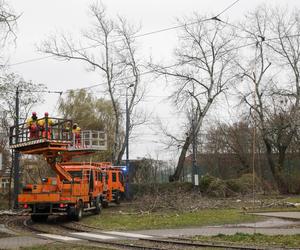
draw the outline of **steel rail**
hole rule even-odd
[[[93,239],[86,237],[82,238],[75,235],[72,235],[71,237],[76,239],[85,240],[89,242],[97,243],[101,243],[103,245],[110,246],[114,246],[127,249],[136,249],[155,250],[163,250],[164,248],[153,247],[149,246],[134,245],[130,243],[125,243],[110,241],[97,239]],[[29,224],[30,220],[32,219],[25,219],[23,222],[24,227],[25,227],[31,231],[37,233],[44,233],[48,234],[51,232],[43,230],[35,228],[34,226]],[[50,224],[52,225],[61,227],[66,228],[64,225],[56,224]],[[72,244],[81,245],[85,245],[81,243],[76,243],[72,242]],[[65,241],[57,239],[56,241],[66,243]],[[69,234],[64,234],[64,236],[70,236]],[[40,238],[46,238],[41,236],[37,235]],[[84,230],[79,230],[78,228],[78,231],[84,232]],[[69,226],[68,229],[70,229]]]

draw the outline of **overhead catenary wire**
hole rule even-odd
[[[65,92],[63,91],[44,90],[32,90],[18,89],[19,92],[28,93],[40,93],[55,94],[59,94],[60,96]],[[7,90],[7,92],[15,93],[17,91],[15,90],[10,89],[12,90]]]
[[[219,21],[221,20],[217,18],[227,11],[240,1],[241,0],[236,0],[215,16],[211,18],[208,18],[189,23],[187,24],[175,26],[146,33],[134,36],[136,38],[151,35],[157,33],[163,32],[174,29],[191,25],[210,20],[215,20]],[[99,83],[101,84],[96,84],[91,86],[75,89],[71,89],[64,91],[59,91],[60,95],[64,92],[76,91],[92,89],[92,88],[100,86],[104,84],[105,83]],[[140,73],[140,76],[148,74],[153,73],[156,71],[154,70],[144,72]],[[36,59],[31,59],[26,61],[9,65],[11,66],[23,63],[31,62]],[[159,68],[161,69],[165,69],[174,67],[180,65],[178,64],[174,64],[165,67]],[[50,55],[52,56],[47,56],[42,58],[38,58],[35,60],[41,60],[44,58],[55,57],[55,55]],[[133,77],[124,77],[126,78],[117,79],[117,81],[123,81]],[[82,48],[81,50],[92,48],[96,46],[99,46],[99,43],[98,45],[88,46],[90,47]],[[42,93],[51,93],[48,91],[39,91]],[[120,41],[120,39],[113,41],[115,42]],[[240,47],[240,48],[245,46],[244,45]],[[239,48],[235,48],[233,49],[237,49]]]
[[[231,8],[241,0],[237,0],[234,2],[214,17],[207,19],[210,20],[215,20],[231,26],[253,35],[255,35],[250,32],[238,26],[228,22],[222,21],[224,20],[219,19],[219,16]],[[261,38],[264,42],[276,40],[284,38],[289,38],[296,37],[300,36],[300,34],[294,34],[290,35],[286,35],[278,37],[274,37],[270,38],[262,37]],[[258,42],[252,42],[227,50],[226,51],[226,52],[230,52],[230,51],[247,47],[258,44],[256,43]],[[87,89],[91,89],[102,85],[105,83],[99,83],[101,84],[97,84],[90,86],[86,87],[77,89],[78,90]],[[180,65],[182,63],[179,63],[175,64],[159,68],[161,69],[161,70],[175,67]],[[140,76],[150,74],[155,72],[155,70],[151,70],[140,73]],[[123,81],[133,77],[134,76],[129,76],[131,77],[120,78],[122,79],[118,79],[115,81]],[[188,25],[195,24],[196,22],[188,24]],[[181,26],[177,26],[177,28],[182,27],[183,27],[182,24]],[[67,90],[66,92],[70,91],[71,90]],[[206,21],[206,18],[205,20],[202,21]]]
[[[61,95],[65,93],[68,93],[72,91],[88,90],[94,88],[101,86],[105,84],[103,81],[102,83],[100,83],[85,87],[73,89],[69,89],[62,91],[54,91],[42,90],[35,91],[33,90],[27,92],[44,93],[57,93]],[[239,49],[244,48],[251,46],[256,45],[256,42],[250,42],[252,43],[247,43],[243,45],[237,46],[228,50],[225,51],[228,52]],[[300,34],[294,34],[292,35],[288,35],[281,37],[265,38],[264,41],[268,41],[277,40],[283,38],[297,37],[300,36]],[[181,63],[177,63],[175,64],[170,65],[163,67],[161,67],[160,70],[162,70],[175,67],[181,65]],[[149,74],[153,73],[157,70],[151,70],[143,72],[142,72],[138,75],[141,76]],[[118,79],[114,82],[125,81],[129,79],[134,77],[132,76],[128,76],[130,77],[126,77]],[[130,83],[134,82],[135,81],[131,81]]]
[[[105,82],[101,83],[100,83],[85,87],[74,89],[70,89],[63,91],[57,91],[60,92],[61,94],[63,93],[67,93],[71,91],[89,90],[90,89],[106,84]],[[300,34],[296,34],[292,35],[287,35],[282,37],[264,38],[264,41],[270,41],[282,38],[286,38],[300,36]],[[251,42],[253,43],[249,43],[239,46],[238,46],[227,51],[225,52],[229,52],[232,50],[243,48],[254,45],[257,43],[255,42]],[[175,64],[159,68],[161,69],[161,70],[175,67],[181,65],[178,63],[176,64]],[[148,70],[150,71],[146,71],[139,74],[141,76],[153,73],[157,70]],[[128,80],[131,78],[133,78],[133,76],[128,76],[130,77],[126,77],[118,79],[114,82],[124,81]],[[219,19],[217,20],[220,21],[226,24],[231,25],[237,28],[241,29],[241,28],[235,25],[223,21]],[[235,2],[231,4],[231,8],[232,7],[239,1],[235,1]],[[217,17],[224,13],[224,11],[222,12],[221,12],[215,17]],[[145,35],[147,34],[145,32],[145,34],[141,34],[140,36]],[[173,28],[175,29],[175,27],[170,27],[170,29]],[[157,31],[159,32],[162,32],[163,28],[162,30]],[[226,8],[229,9],[230,5]],[[47,93],[47,91],[44,91],[44,93]],[[177,28],[180,26],[176,26]],[[209,18],[212,19],[214,18]]]
[[[64,93],[68,93],[72,91],[90,90],[91,89],[107,84],[105,82],[101,82],[103,83],[100,83],[85,87],[73,89],[68,89],[64,91],[57,91],[63,94]],[[246,44],[235,47],[228,50],[226,50],[226,52],[230,52],[234,50],[245,48],[251,46],[256,45],[256,42],[249,42],[251,43],[246,43]],[[177,63],[175,64],[170,65],[163,67],[161,67],[160,70],[162,70],[175,67],[181,65],[181,63]],[[150,70],[148,71],[142,72],[138,75],[140,76],[147,75],[155,72],[157,70]],[[132,76],[127,77],[121,78],[116,80],[115,83],[118,82],[125,81],[130,79],[134,77]],[[281,39],[278,37],[274,37],[272,38],[265,38],[265,41],[269,41]],[[295,37],[300,36],[300,34],[293,34],[295,35],[285,36],[284,37],[284,38]],[[132,83],[135,81],[132,81],[128,83]],[[104,92],[106,91],[101,91]]]
[[[180,25],[173,26],[148,32],[133,36],[133,38],[139,38],[164,32],[168,31],[173,30],[187,26],[189,26],[203,22],[211,20],[215,20],[218,17],[223,14],[230,9],[241,0],[237,0],[235,1],[225,8],[215,16],[208,18],[207,18],[193,22],[188,23]],[[46,56],[40,57],[26,60],[6,65],[9,67],[30,63],[37,61],[41,61],[42,60],[52,58],[57,56],[55,55],[50,55]],[[98,43],[93,45],[82,48],[67,51],[70,53],[78,51],[82,51],[98,47],[102,44]],[[124,40],[122,39],[117,39],[109,42],[112,43],[116,43]]]
[[[34,92],[47,93],[58,93],[61,95],[64,93],[69,93],[67,92],[73,91],[86,90],[94,88],[102,85],[106,83],[98,83],[100,84],[95,84],[91,86],[75,89],[71,89],[64,91],[46,91],[48,90],[40,91],[36,91]],[[257,44],[254,42],[252,43],[250,43],[239,46],[232,49],[232,50],[250,46]],[[140,73],[140,76],[150,74],[155,72],[155,70],[150,70],[148,71],[147,71]],[[175,64],[164,67],[159,68],[162,70],[164,69],[171,68],[178,66],[180,64]],[[219,21],[220,21],[229,25],[233,26],[233,27],[241,29],[241,28],[235,25],[223,21],[219,19]],[[124,81],[129,79],[132,78],[131,76],[129,77],[122,78],[115,80],[118,81]],[[278,39],[281,39],[278,37],[273,37],[275,38],[270,38],[264,40],[266,41],[270,41]],[[286,37],[295,37],[300,35],[298,34],[293,34],[295,35],[283,36]],[[239,2],[237,1],[235,1],[232,5],[235,3]],[[223,13],[220,13],[216,16],[218,16]]]
[[[164,32],[176,29],[183,27],[192,25],[213,19],[215,17],[210,17],[212,18],[208,18],[185,24],[162,29],[144,33],[139,35],[133,36],[133,38],[139,38]],[[30,63],[43,60],[46,59],[57,57],[57,55],[50,55],[46,56],[35,58],[30,59],[14,63],[7,65],[9,67]],[[101,46],[101,44],[99,43],[93,45],[81,48],[70,50],[64,53],[70,53],[79,51],[83,51]],[[115,43],[123,41],[123,39],[118,39],[110,41],[110,43]]]
[[[96,84],[90,86],[74,89],[69,89],[63,92],[66,93],[72,91],[76,91],[92,89],[93,88],[98,87],[105,84],[103,81],[102,83]],[[254,45],[256,45],[256,42],[252,42],[250,43],[249,43],[242,45],[226,50],[226,52],[230,52],[235,50],[247,47]],[[182,65],[182,63],[178,63],[170,65],[163,67],[158,68],[161,70],[163,70],[176,67]],[[139,74],[139,76],[147,75],[153,73],[157,71],[154,68],[153,70],[145,71]],[[134,77],[135,76],[128,76],[130,77],[126,77],[115,80],[115,83],[118,82],[126,81],[127,80]],[[133,80],[132,82],[128,82],[130,83],[134,82]],[[201,59],[203,59],[202,57]]]
[[[230,9],[240,1],[241,0],[237,0],[235,1],[231,4],[228,6],[223,10],[214,17],[218,17]]]

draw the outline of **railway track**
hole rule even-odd
[[[24,229],[38,237],[46,238],[40,234],[51,234],[55,233],[64,236],[82,240],[79,242],[72,242],[72,244],[79,245],[105,247],[109,247],[113,249],[143,249],[147,250],[186,249],[231,249],[252,250],[256,249],[260,250],[267,249],[276,249],[274,248],[257,247],[232,245],[216,243],[204,243],[192,241],[187,239],[175,238],[141,238],[129,239],[125,237],[120,237],[116,240],[106,240],[85,236],[83,237],[79,235],[73,234],[74,232],[89,233],[105,235],[99,228],[94,227],[75,222],[69,222],[61,218],[50,220],[46,223],[35,223],[25,217],[21,217],[13,219],[7,223],[7,227],[22,230]],[[65,241],[59,239],[55,241],[66,243]]]
[[[52,230],[49,230],[49,227],[61,231],[61,228],[70,230],[62,233],[60,231],[60,235],[74,238],[78,238],[74,235],[70,236],[69,231],[88,232],[81,229],[76,229],[61,223],[55,224],[51,221],[48,223],[35,223],[31,221],[32,220],[27,218],[21,217],[17,217],[19,218],[14,218],[6,222],[6,226],[12,230],[16,232],[23,232],[24,228],[28,232],[33,233],[36,237],[45,238],[39,234],[53,234]],[[135,249],[156,250],[161,250],[167,248],[154,247],[142,245],[137,245],[130,243],[110,241],[103,240],[97,239],[89,239],[78,237],[83,242],[72,242],[73,245],[82,245],[95,246],[99,247],[104,246],[114,247],[114,249]],[[66,244],[66,242],[62,240],[57,239],[56,241]],[[41,229],[40,226],[46,226],[48,229]],[[97,245],[94,244],[97,243]]]

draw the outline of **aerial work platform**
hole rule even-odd
[[[44,118],[36,120],[38,122],[44,119],[46,126],[41,127],[37,125],[33,132],[26,123],[19,124],[10,128],[10,148],[26,154],[43,154],[49,152],[73,152],[79,154],[90,153],[107,149],[107,136],[103,131],[83,130],[76,134],[72,132],[72,122],[71,120],[56,118]]]

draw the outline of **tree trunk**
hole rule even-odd
[[[187,136],[185,140],[185,142],[181,151],[179,159],[177,164],[176,169],[174,174],[169,176],[169,182],[179,181],[180,176],[183,169],[187,151],[191,143],[190,136]]]
[[[241,173],[243,174],[249,171],[250,169],[250,167],[246,159],[238,153],[236,153],[237,157],[242,165],[238,170],[238,174],[242,174]]]
[[[123,145],[122,146],[118,154],[117,155],[116,164],[119,165],[120,165],[120,164],[122,160],[122,158],[125,152],[125,147],[126,149],[125,145],[126,146],[125,142],[121,144]]]
[[[10,167],[10,171],[9,184],[9,190],[8,194],[9,204],[9,208],[13,208],[12,199],[12,191],[11,193],[12,185],[13,174],[14,166],[13,168],[14,164],[14,153],[12,150],[12,159]]]
[[[116,108],[114,104],[115,120],[116,118],[115,124],[114,139],[113,156],[114,157],[112,157],[115,164],[117,163],[118,151],[119,145],[118,141],[119,137],[119,116],[117,112]]]
[[[284,180],[283,174],[282,171],[283,167],[283,163],[285,159],[285,153],[279,153],[279,157],[278,164],[276,165],[273,158],[272,151],[272,147],[268,140],[264,138],[264,142],[266,147],[266,154],[267,158],[270,168],[271,171],[277,186],[278,191],[283,194],[287,193],[287,186]]]
[[[276,180],[280,193],[285,194],[287,194],[289,191],[287,183],[284,177],[284,165],[286,154],[286,147],[283,147],[279,148],[278,165],[276,170],[277,170],[276,176]]]

